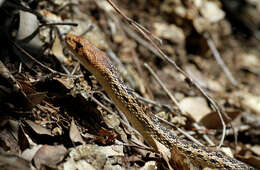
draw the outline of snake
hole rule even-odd
[[[155,115],[150,112],[146,113],[146,109],[140,103],[133,92],[133,90],[128,88],[124,83],[117,69],[106,54],[106,53],[99,49],[87,39],[70,33],[66,35],[65,41],[69,50],[73,53],[75,58],[79,60],[83,67],[92,73],[114,103],[125,115],[128,120],[132,125],[144,138],[147,143],[156,150],[158,150],[158,146],[155,142],[159,142],[171,150],[177,151],[193,163],[202,167],[207,167],[228,170],[254,170],[254,168],[236,159],[229,156],[223,152],[212,147],[201,146],[195,143],[179,137],[174,133],[163,126]]]

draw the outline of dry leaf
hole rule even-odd
[[[201,97],[188,97],[186,98],[185,98],[180,102],[180,106],[182,110],[189,114],[191,118],[192,118],[197,122],[198,122],[204,117],[211,112],[211,111],[205,99]]]
[[[252,150],[256,155],[260,156],[260,145],[255,145],[251,147],[250,150]]]
[[[0,147],[1,148],[4,150],[9,152],[10,153],[14,153],[18,152],[19,154],[20,150],[19,141],[17,141],[19,134],[18,136],[19,127],[18,122],[13,120],[9,120],[5,122],[4,126],[0,128]]]
[[[98,138],[98,142],[103,144],[104,145],[114,144],[117,136],[114,131],[109,131],[105,129],[101,128],[103,129],[100,129],[99,133],[100,137]]]
[[[51,133],[51,131],[41,126],[36,124],[33,122],[29,120],[25,120],[26,123],[38,134],[42,135],[46,135],[53,136]]]
[[[5,154],[1,152],[0,153],[0,169],[3,170],[31,170],[31,166],[29,162],[17,156],[13,155]]]
[[[41,103],[43,99],[47,96],[46,94],[48,93],[44,92],[35,92],[33,93],[28,95],[28,97],[32,105],[34,106]]]
[[[82,144],[85,144],[85,142],[82,137],[74,121],[74,119],[72,119],[72,120],[69,133],[70,138],[72,142],[78,142]]]
[[[26,160],[31,161],[36,153],[42,146],[43,145],[37,145],[35,146],[31,147],[33,148],[29,148],[23,151],[23,154],[22,152],[21,157],[25,159]]]
[[[51,49],[51,52],[59,61],[60,62],[64,64],[67,64],[68,63],[68,59],[64,56],[63,49],[63,47],[60,40],[58,35],[56,34],[53,45]]]
[[[260,169],[260,157],[258,156],[249,155],[251,156],[246,156],[238,155],[237,153],[236,158],[240,159],[239,160],[251,165],[252,167],[253,165],[256,169]]]
[[[56,166],[64,157],[67,151],[65,147],[63,145],[53,146],[47,145],[43,145],[36,153],[33,159],[36,167],[39,169],[41,166],[42,165],[47,165],[49,167]]]
[[[26,135],[22,127],[20,126],[19,125],[18,136],[18,142],[21,150],[23,151],[28,148],[29,148],[29,144],[30,146],[29,141],[30,140],[28,140]]]
[[[171,159],[174,169],[183,170],[199,170],[198,168],[193,165],[189,159],[184,156],[181,152],[176,149],[173,148],[171,152]]]
[[[206,128],[211,129],[217,129],[222,128],[222,124],[220,120],[219,116],[216,112],[212,112],[208,114],[207,113],[204,117],[203,116],[199,122],[205,126]],[[238,110],[236,111],[226,111],[226,114],[229,116],[230,120],[225,118],[225,116],[223,116],[224,122],[227,124],[231,121],[235,119],[241,112]]]

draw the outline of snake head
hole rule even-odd
[[[91,43],[82,37],[71,34],[67,34],[65,41],[68,47],[80,61],[84,60],[88,60],[86,61],[90,62],[89,64],[91,64],[91,60],[93,57],[90,53],[89,55],[89,51],[91,51],[91,46],[94,46]]]
[[[88,40],[82,37],[71,34],[67,34],[66,37],[65,41],[69,49],[73,52],[75,56],[81,63],[81,64],[94,74],[100,73],[102,74],[106,74],[108,70],[112,68],[113,66],[112,62],[109,59],[105,53],[100,50]]]

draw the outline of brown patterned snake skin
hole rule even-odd
[[[229,170],[253,170],[253,168],[235,159],[228,156],[222,152],[210,148],[204,147],[183,139],[178,138],[176,135],[162,126],[157,118],[150,113],[146,114],[143,109],[139,104],[135,96],[127,87],[123,82],[117,70],[106,55],[87,40],[72,34],[68,34],[66,37],[66,42],[69,48],[79,60],[83,66],[93,74],[119,109],[124,113],[127,118],[132,124],[143,136],[147,143],[157,150],[156,140],[172,150],[173,149],[177,150],[194,163],[203,167],[208,167]]]

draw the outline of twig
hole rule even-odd
[[[204,37],[207,41],[208,45],[212,52],[217,62],[223,70],[229,80],[234,86],[238,86],[238,83],[231,73],[226,65],[222,59],[222,58],[215,45],[213,41],[210,37],[210,34],[208,33],[204,33],[203,35]]]
[[[163,119],[156,115],[153,116],[155,116],[161,121],[170,126],[175,128],[185,136],[192,141],[197,144],[203,146],[203,144],[202,144],[197,140],[186,132],[181,129],[177,127],[173,124]]]
[[[136,28],[140,28],[144,33],[149,35],[150,36],[154,39],[155,39],[161,43],[162,43],[162,40],[156,36],[154,35],[147,29],[140,24],[134,21],[123,13],[113,2],[112,0],[107,0],[108,2],[116,11],[117,12],[126,19],[127,22],[131,25],[135,26]]]
[[[74,74],[80,65],[80,64],[79,60],[76,64],[75,66],[74,64],[74,67],[71,73],[69,74],[73,75],[74,75]]]
[[[149,104],[153,104],[152,105],[162,108],[165,108],[171,112],[175,112],[175,108],[174,110],[170,105],[166,104],[162,104],[160,103],[147,98],[145,98],[136,93],[135,94],[135,95],[138,100],[143,100],[141,101],[145,102]]]
[[[94,29],[94,28],[93,24],[89,24],[85,31],[84,31],[78,36],[83,36]]]
[[[172,101],[180,110],[183,115],[184,113],[184,112],[180,106],[178,101],[175,98],[164,84],[159,78],[149,65],[146,63],[144,63],[144,65],[156,80],[166,93]]]
[[[57,22],[55,23],[44,23],[40,25],[39,26],[39,27],[48,26],[53,26],[56,25],[54,26],[58,25],[62,25],[60,26],[64,25],[77,26],[79,25],[77,23],[67,22]]]
[[[141,146],[137,143],[133,141],[131,142],[135,143],[135,145],[131,144],[124,144],[126,143],[122,144],[123,146],[134,147],[140,149],[149,151],[153,152],[157,152],[152,148],[150,148],[145,146]]]
[[[110,100],[104,93],[97,91],[92,92],[95,93],[102,95],[104,100],[105,100],[111,104],[113,104],[113,105],[115,104],[111,101],[113,100]],[[118,111],[119,115],[123,120],[123,122],[124,120],[126,124],[130,125],[129,121],[128,120],[124,114],[116,107],[116,108]]]
[[[66,7],[69,6],[73,6],[76,5],[74,6],[79,5],[78,3],[74,2],[65,2],[62,6],[58,7],[59,8],[55,11],[60,12]]]
[[[202,135],[204,139],[208,142],[210,146],[215,146],[214,142],[212,142],[212,141],[207,135],[203,133]],[[191,124],[197,129],[200,130],[203,128],[201,127],[196,123]],[[198,132],[200,132],[199,130]]]
[[[57,73],[59,72],[52,69],[49,67],[48,67],[40,62],[36,59],[33,57],[22,48],[17,44],[13,41],[11,41],[15,47],[21,51],[21,52],[32,60],[39,65],[52,73]]]
[[[14,46],[16,48],[22,53],[26,56],[30,58],[32,60],[39,65],[53,74],[58,74],[64,76],[78,78],[79,76],[70,75],[62,73],[52,69],[49,67],[43,64],[28,53],[16,43],[14,41],[10,40]]]
[[[163,59],[162,55],[156,50],[158,49],[156,49],[146,41],[133,31],[124,25],[122,25],[123,29],[125,30],[128,35],[134,39],[139,43],[152,52],[157,56],[162,59]]]
[[[116,115],[116,113],[115,113],[101,103],[92,95],[90,95],[90,98],[97,104],[101,107],[108,112],[113,115]],[[121,123],[123,123],[125,125],[131,130],[135,133],[139,135],[140,136],[141,136],[139,132],[134,128],[130,125],[128,121],[124,121],[123,119],[120,119]]]
[[[108,112],[113,115],[117,115],[116,114],[104,105],[100,102],[92,95],[92,94],[88,96],[98,105]]]

